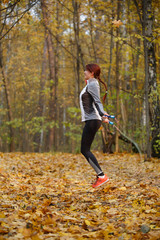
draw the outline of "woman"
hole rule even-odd
[[[95,182],[92,186],[94,188],[100,186],[105,183],[109,181],[109,179],[106,174],[104,174],[96,158],[90,150],[93,141],[96,133],[100,127],[103,119],[104,122],[110,123],[106,115],[108,115],[104,110],[100,98],[100,88],[98,80],[102,83],[103,83],[107,92],[107,88],[105,84],[100,78],[100,67],[96,64],[88,64],[84,73],[86,85],[81,92],[80,97],[80,105],[82,117],[83,122],[84,120],[85,124],[83,131],[81,142],[81,152],[95,171],[97,175],[97,178]],[[106,95],[105,93],[104,100],[105,100]]]

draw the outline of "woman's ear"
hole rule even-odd
[[[91,73],[94,78],[94,72]]]

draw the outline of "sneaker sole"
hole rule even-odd
[[[94,188],[100,187],[101,186],[109,181],[110,180],[109,177],[106,181],[95,187]]]

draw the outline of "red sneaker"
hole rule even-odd
[[[98,187],[109,181],[109,179],[105,173],[105,177],[103,178],[97,176],[97,178],[95,182],[92,186],[94,188]]]

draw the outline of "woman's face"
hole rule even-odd
[[[87,80],[94,77],[94,72],[91,73],[90,71],[86,70],[84,72],[85,80]]]

